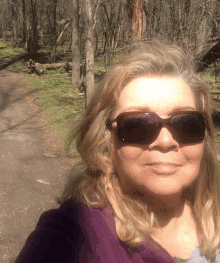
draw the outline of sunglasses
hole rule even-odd
[[[115,133],[120,141],[124,143],[131,144],[149,144],[156,140],[156,139],[159,134],[162,127],[167,127],[171,133],[174,139],[179,143],[188,144],[192,144],[201,142],[204,140],[205,130],[205,124],[203,114],[199,112],[195,111],[184,111],[180,112],[177,112],[164,119],[160,117],[155,113],[149,112],[126,112],[119,114],[116,118],[112,120],[107,122],[107,128]],[[113,128],[112,125],[115,121],[117,123],[117,127]]]

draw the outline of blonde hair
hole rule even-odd
[[[71,197],[78,202],[82,202],[91,207],[103,207],[109,204],[112,209],[115,221],[116,231],[119,239],[132,248],[137,248],[146,241],[146,236],[150,235],[158,225],[156,215],[142,202],[136,198],[124,194],[120,186],[116,170],[115,169],[112,156],[113,148],[110,133],[106,128],[106,122],[112,119],[118,100],[121,91],[131,80],[143,76],[158,76],[181,77],[189,86],[194,94],[197,110],[202,112],[205,118],[206,128],[204,143],[204,153],[201,171],[196,181],[187,190],[185,194],[187,201],[193,209],[199,230],[199,236],[203,254],[207,257],[212,257],[219,252],[220,236],[220,185],[218,165],[215,148],[214,132],[214,128],[211,115],[213,110],[211,104],[211,98],[207,86],[200,80],[199,76],[195,73],[194,68],[190,60],[182,50],[175,46],[168,46],[154,40],[139,44],[122,62],[122,63],[111,70],[101,82],[99,86],[95,91],[85,112],[84,116],[79,124],[68,140],[67,150],[74,139],[76,140],[76,146],[82,160],[83,169],[74,177],[65,190],[63,197],[67,199]]]

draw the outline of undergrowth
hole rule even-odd
[[[216,63],[209,66],[201,76],[202,76],[202,78],[207,84],[210,90],[211,91],[215,92],[220,91],[220,61],[217,61]]]

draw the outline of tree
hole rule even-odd
[[[57,6],[58,0],[47,0],[47,14],[49,25],[50,32],[51,38],[50,36],[51,47],[53,51],[51,55],[51,61],[54,62],[55,62],[55,52],[54,52],[56,48],[57,40]]]
[[[18,44],[18,13],[16,12],[17,6],[17,0],[13,0],[11,3],[11,8],[12,20],[12,24],[13,40],[13,45],[15,48]]]
[[[70,58],[70,48],[72,45],[73,63],[73,84],[80,83],[80,61],[83,68],[83,75],[87,75],[86,82],[89,97],[90,89],[94,84],[94,77],[91,69],[94,62],[94,53],[96,57],[101,55],[104,59],[106,70],[112,62],[117,49],[120,48],[126,52],[128,46],[131,40],[136,40],[154,38],[170,44],[177,44],[195,56],[214,45],[211,40],[219,36],[220,30],[220,1],[208,0],[156,0],[152,1],[146,0],[64,0],[0,0],[0,37],[17,45],[22,45],[26,47],[33,58],[39,46],[47,48],[55,63],[57,57],[55,52],[58,45],[64,45],[69,47],[65,51],[65,56]]]
[[[23,45],[27,47],[27,31],[26,16],[26,7],[25,0],[22,0],[22,21],[23,19],[22,26],[22,41]]]
[[[85,50],[86,48],[86,104],[87,106],[90,99],[94,89],[94,48],[93,29],[93,14],[92,9],[91,0],[85,0],[85,16],[84,14],[85,19],[86,39]]]
[[[79,0],[73,0],[73,19],[72,26],[73,24],[72,35],[72,83],[74,87],[78,87],[78,86],[80,82],[80,63],[81,59],[80,44],[79,25]]]
[[[37,25],[38,25],[37,8],[37,4],[36,0],[30,0],[31,5],[32,21],[32,32],[30,42],[29,41],[30,46],[29,53],[31,54],[35,54],[37,52],[38,48],[38,30]]]
[[[132,34],[133,39],[135,39],[139,40],[142,38],[142,34],[143,18],[143,0],[129,0],[130,12],[131,21],[132,27]]]
[[[96,48],[98,45],[99,41],[98,36],[104,36],[104,39],[101,39],[103,44],[103,48],[102,53],[104,56],[106,69],[107,71],[107,67],[111,65],[111,62],[120,39],[121,34],[125,28],[126,32],[128,30],[128,26],[126,27],[122,27],[122,24],[125,16],[123,16],[125,7],[125,1],[121,0],[118,1],[114,1],[104,2],[101,3],[100,14],[99,13],[100,24],[96,27],[95,31],[96,39]],[[129,25],[126,22],[125,25]],[[123,40],[123,45],[125,44]],[[97,48],[96,49],[96,54],[97,52]]]

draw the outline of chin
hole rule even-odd
[[[183,187],[177,186],[179,187],[166,187],[154,189],[148,189],[147,192],[151,195],[162,199],[167,197],[172,198],[178,197],[183,195],[182,194],[188,189],[188,186],[181,186]]]
[[[140,190],[141,188],[141,192],[153,195],[162,196],[174,195],[178,195],[180,194],[189,187],[188,183],[187,185],[178,184],[180,183],[175,180],[168,180],[170,181],[156,182],[155,182],[151,185],[146,185],[146,184],[139,188]]]

